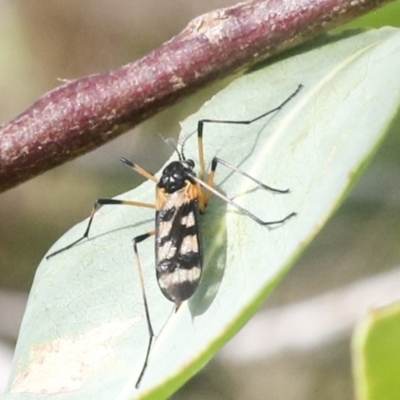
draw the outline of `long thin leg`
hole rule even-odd
[[[96,200],[93,206],[88,223],[85,231],[83,235],[75,241],[64,247],[46,256],[46,260],[73,247],[79,243],[83,240],[88,238],[94,215],[99,208],[103,205],[126,205],[142,207],[154,209],[157,207],[153,204],[145,203],[141,202],[124,200],[120,200],[104,198],[101,198]],[[158,183],[159,180],[154,175],[137,165],[130,161],[125,158],[121,158],[120,161],[127,165],[138,173],[146,178]]]
[[[269,115],[281,109],[300,91],[303,86],[300,84],[295,91],[278,106],[250,120],[225,120],[203,119],[198,121],[197,133],[198,135],[199,162],[200,166],[200,179],[204,180],[205,172],[204,152],[203,147],[203,132],[204,124],[208,123],[231,124],[248,125]]]
[[[83,240],[88,238],[92,224],[92,222],[96,212],[101,206],[106,205],[125,205],[142,207],[147,208],[155,209],[155,205],[153,204],[133,201],[103,198],[101,198],[96,200],[93,206],[88,223],[88,224],[84,233],[81,237],[76,240],[68,245],[46,256],[46,260],[73,247],[79,243]]]
[[[205,188],[207,191],[211,192],[218,197],[227,203],[231,205],[240,211],[244,214],[252,219],[259,224],[265,226],[279,224],[283,223],[290,218],[296,215],[295,211],[291,213],[284,218],[279,220],[273,221],[264,221],[260,219],[249,211],[241,206],[218,191],[211,186],[206,183],[199,178],[195,176],[191,177],[201,186]]]
[[[137,243],[139,243],[145,240],[151,236],[155,235],[155,229],[145,234],[138,236],[133,239],[133,245],[138,272],[142,294],[147,324],[149,336],[149,339],[145,359],[140,373],[136,382],[135,387],[138,388],[142,379],[148,364],[151,348],[155,337],[151,322],[144,282],[141,264],[137,247]]]
[[[264,189],[278,193],[289,193],[289,189],[285,189],[283,190],[274,188],[263,183],[237,167],[215,156],[212,161],[210,175],[209,175],[207,184],[212,187],[213,187],[216,170],[218,163],[223,165],[229,168],[235,172],[237,172],[251,180]],[[212,191],[207,190],[205,194],[205,203],[207,204]]]
[[[144,177],[148,179],[154,181],[152,182],[158,183],[159,181],[153,174],[142,168],[138,165],[127,159],[122,157],[121,159],[120,157],[120,161],[128,166],[137,172]]]

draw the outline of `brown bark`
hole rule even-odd
[[[213,81],[291,47],[389,2],[385,0],[261,0],[244,2],[229,8],[217,10],[194,19],[181,33],[141,59],[113,71],[69,82],[46,94],[15,119],[0,126],[0,191],[10,188],[53,167],[68,161],[105,143],[188,94]]]

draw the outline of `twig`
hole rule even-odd
[[[140,60],[104,74],[94,75],[67,83],[46,94],[15,119],[0,126],[0,192],[93,149],[107,142],[190,93],[217,79],[239,70],[289,48],[378,7],[391,0],[260,0],[240,3],[232,7],[218,10],[196,18],[178,35]]]

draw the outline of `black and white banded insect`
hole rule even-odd
[[[200,170],[199,176],[194,172],[195,165],[194,161],[185,157],[184,150],[185,142],[191,134],[184,137],[179,146],[174,146],[179,159],[168,164],[164,169],[159,179],[151,173],[125,158],[119,160],[144,177],[156,183],[156,204],[151,204],[134,201],[104,198],[96,199],[84,234],[74,242],[48,255],[48,259],[71,248],[83,240],[88,239],[94,216],[99,207],[106,205],[125,205],[143,207],[155,209],[155,229],[133,238],[133,246],[143,299],[149,337],[147,349],[144,362],[136,383],[136,388],[138,388],[146,370],[152,345],[155,337],[151,322],[150,314],[137,244],[155,235],[156,275],[159,286],[165,297],[174,303],[176,312],[182,303],[193,295],[200,282],[203,266],[203,258],[202,239],[200,229],[200,215],[205,213],[208,201],[212,194],[234,207],[260,225],[266,226],[281,224],[297,214],[293,212],[282,219],[273,221],[264,221],[218,191],[213,187],[216,170],[218,163],[251,180],[264,189],[279,193],[288,193],[289,189],[283,190],[270,187],[259,181],[240,169],[217,157],[212,158],[211,170],[206,180],[203,144],[203,135],[204,125],[213,123],[224,124],[248,125],[269,115],[279,110],[286,104],[298,93],[302,86],[300,86],[284,101],[278,106],[250,120],[225,120],[203,119],[198,121],[197,130],[199,162]]]

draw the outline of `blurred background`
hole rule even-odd
[[[388,289],[400,272],[400,143],[398,118],[374,160],[342,206],[271,296],[264,308],[231,343],[202,371],[174,395],[173,399],[231,399],[308,400],[313,399],[344,400],[353,398],[350,351],[350,334],[356,320],[369,307],[400,295]],[[199,2],[176,0],[163,3],[155,0],[108,1],[96,0],[57,2],[46,0],[31,2],[20,0],[0,0],[0,122],[6,122],[22,112],[46,92],[59,85],[61,79],[73,79],[113,69],[139,58],[180,32],[191,19],[205,12],[235,4],[235,0],[206,0]],[[196,109],[224,84],[219,83],[178,104],[100,149],[43,175],[0,196],[0,394],[4,390],[21,319],[36,267],[51,244],[72,225],[88,216],[94,200],[99,197],[111,197],[128,190],[141,181],[117,161],[120,156],[130,158],[151,171],[157,171],[172,152],[157,134],[169,137],[178,135],[180,121]],[[397,1],[354,22],[350,25],[374,27],[400,24],[400,2]],[[325,324],[334,324],[325,334],[318,324],[327,313],[334,318]],[[276,332],[285,332],[275,344],[269,334],[271,325]],[[346,312],[355,302],[358,309],[350,316]],[[262,349],[268,340],[270,348]],[[304,335],[303,343],[298,337]]]

